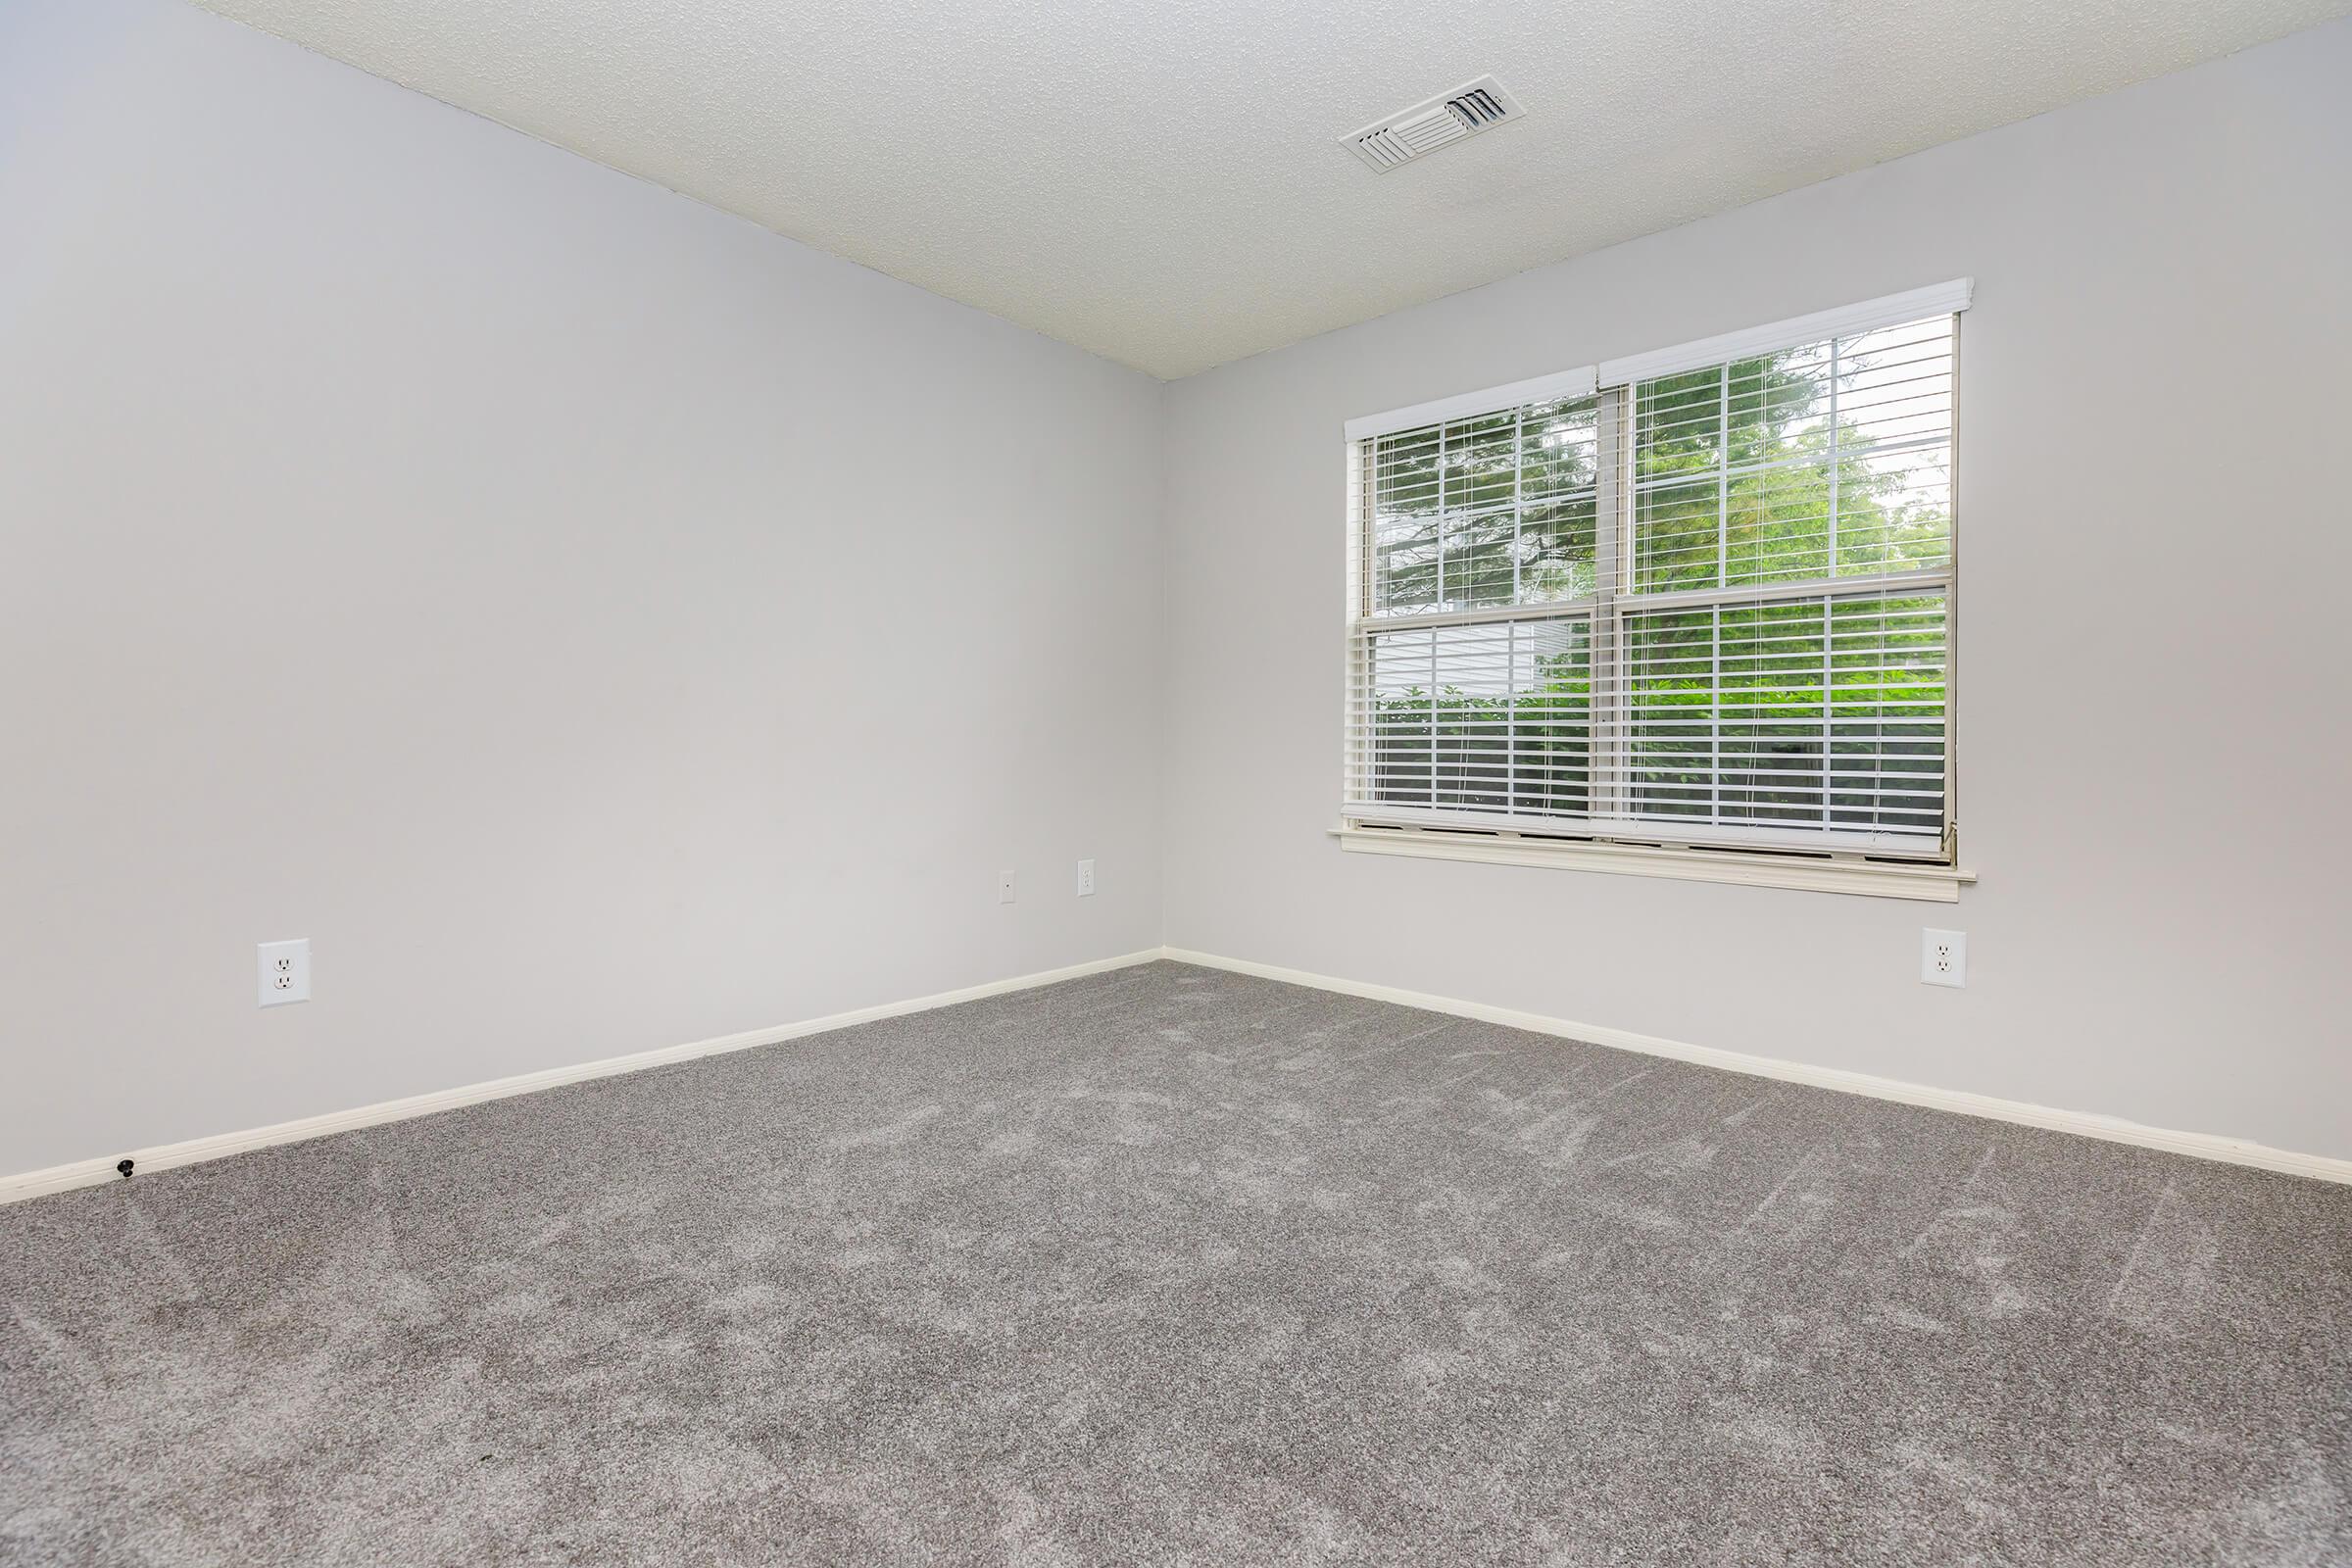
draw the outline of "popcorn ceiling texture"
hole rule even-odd
[[[1107,5],[1099,0],[953,0],[915,6],[831,0],[201,0],[220,12],[939,293],[1158,375],[1171,378],[2023,118],[2345,14],[2352,0],[1889,1],[1859,10],[1843,0],[1598,0],[1589,5],[1263,4],[1256,0]],[[1362,169],[1335,140],[1367,121],[1491,70],[1527,105],[1530,117],[1386,176]]]
[[[1163,964],[0,1207],[0,1562],[45,1564],[1109,1564],[1788,1568],[2314,1568],[2352,1561],[2352,1190],[1736,1075],[1245,977]]]

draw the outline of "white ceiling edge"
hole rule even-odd
[[[1556,6],[1514,0],[1442,12],[1400,0],[1267,8],[1248,0],[1194,0],[1185,7],[1102,6],[1095,0],[1007,0],[959,12],[867,0],[197,0],[211,10],[900,279],[1164,379],[1174,379],[2004,125],[2348,14],[2352,0],[1881,0],[1861,26],[1843,0],[1785,0],[1736,9],[1714,0],[1627,0],[1561,25]],[[1492,71],[1528,114],[1380,174],[1360,166],[1336,139],[1371,116]]]

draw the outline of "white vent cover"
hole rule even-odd
[[[1491,74],[1382,119],[1340,139],[1374,172],[1386,172],[1448,144],[1524,115],[1524,110]]]

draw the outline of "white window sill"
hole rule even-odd
[[[1513,864],[1948,903],[1957,902],[1961,885],[1975,882],[1975,873],[1945,864],[1866,859],[1849,856],[1805,856],[1493,834],[1370,827],[1346,822],[1330,830],[1346,852]]]

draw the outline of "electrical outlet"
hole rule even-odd
[[[1010,870],[1000,871],[998,883],[1000,905],[1010,905],[1015,903],[1015,873]]]
[[[311,957],[308,938],[260,944],[257,949],[259,979],[259,1005],[266,1007],[309,1001],[311,997]]]
[[[1923,937],[1921,980],[1926,984],[1963,989],[1966,984],[1966,933],[1948,930],[1923,929]]]
[[[1079,897],[1092,897],[1096,891],[1096,879],[1095,860],[1091,858],[1082,858],[1077,863],[1077,893]]]

